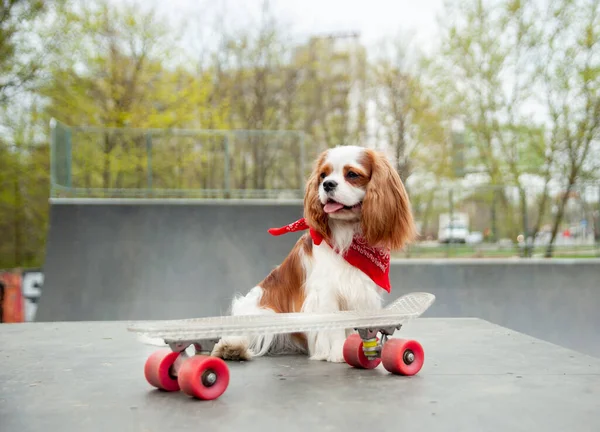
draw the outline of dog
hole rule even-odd
[[[273,236],[306,230],[284,260],[257,285],[246,294],[236,296],[231,303],[231,315],[263,315],[292,312],[311,313],[326,313],[349,310],[372,311],[381,309],[384,297],[391,289],[389,278],[390,251],[400,249],[415,238],[416,231],[409,198],[400,177],[383,153],[358,146],[340,146],[324,151],[317,159],[305,189],[303,218],[286,226],[268,230]],[[223,338],[216,344],[211,354],[224,360],[241,361],[264,355],[307,354],[310,359],[343,363],[343,345],[350,332],[341,329],[297,334],[255,336],[239,336]]]

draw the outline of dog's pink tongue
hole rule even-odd
[[[345,206],[344,205],[339,203],[333,202],[329,202],[325,204],[324,209],[325,213],[333,213],[343,208]]]

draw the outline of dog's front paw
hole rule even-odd
[[[311,360],[320,361],[326,361],[328,358],[328,354],[326,353],[317,353],[312,355],[308,358]]]
[[[248,341],[243,338],[231,338],[227,339],[221,339],[215,346],[211,354],[212,356],[222,358],[223,360],[240,361],[247,361],[252,358],[252,354],[248,346]]]
[[[340,344],[336,344],[330,349],[326,351],[315,352],[310,356],[310,360],[324,361],[336,363],[341,363],[345,362],[343,355],[343,342]]]
[[[337,353],[329,356],[327,359],[328,362],[337,363],[343,363],[345,362],[344,358],[342,354],[337,354]]]
[[[345,362],[343,354],[343,347],[344,343],[342,340],[342,342],[334,344],[327,359],[328,362],[338,363],[342,363]]]

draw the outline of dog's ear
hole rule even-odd
[[[327,151],[324,151],[316,161],[310,176],[307,182],[304,198],[304,216],[307,224],[319,233],[322,237],[327,238],[329,237],[328,219],[326,214],[323,209],[323,206],[319,198],[319,188],[321,181],[320,175],[322,167],[325,161]]]
[[[394,250],[400,249],[409,242],[413,241],[416,236],[416,229],[413,217],[409,198],[404,186],[398,174],[391,164],[383,154],[366,148],[365,153],[366,162],[371,166],[371,176],[366,188],[366,192],[362,207],[362,231],[368,243],[373,246],[386,246]]]

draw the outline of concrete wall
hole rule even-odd
[[[536,337],[600,357],[600,260],[516,260],[508,259],[480,260],[447,260],[433,261],[417,260],[395,261],[391,271],[393,284],[396,295],[412,291],[427,291],[436,295],[436,301],[425,316],[438,317],[477,317]]]

